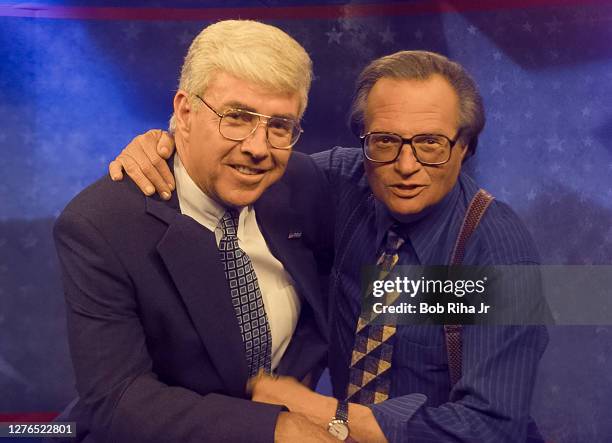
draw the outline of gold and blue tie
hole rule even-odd
[[[362,312],[358,320],[349,373],[349,382],[347,394],[347,401],[363,404],[379,403],[389,398],[391,380],[390,373],[396,329],[396,325],[385,325],[371,324],[373,317]],[[398,250],[404,243],[404,239],[397,234],[393,227],[387,232],[384,250],[377,262],[377,280],[384,280],[399,260]],[[393,295],[387,303],[393,302]]]

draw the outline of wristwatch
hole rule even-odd
[[[328,432],[332,435],[339,440],[344,441],[349,437],[348,416],[348,402],[339,400],[336,410],[335,415],[331,420],[328,425]]]

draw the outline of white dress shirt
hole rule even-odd
[[[301,305],[295,290],[293,281],[280,262],[272,255],[258,226],[253,206],[243,207],[240,213],[238,231],[238,243],[240,247],[250,258],[257,277],[270,327],[272,339],[272,370],[277,367],[289,343],[295,329],[300,312]],[[181,213],[192,218],[207,229],[215,233],[216,240],[218,245],[223,233],[219,226],[219,222],[226,211],[224,207],[208,196],[198,187],[188,174],[177,154],[174,158],[174,170],[177,192]]]

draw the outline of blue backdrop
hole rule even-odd
[[[535,237],[545,264],[612,264],[612,2],[558,0],[480,2],[469,0],[438,2],[342,2],[292,1],[130,2],[91,0],[24,6],[16,2],[0,4],[0,224],[0,412],[59,411],[75,394],[65,335],[63,298],[51,233],[54,218],[77,192],[106,172],[107,164],[133,136],[150,128],[167,126],[180,65],[191,39],[205,26],[219,18],[256,18],[281,27],[303,44],[313,58],[315,75],[309,108],[304,119],[305,134],[296,149],[311,153],[336,145],[357,145],[345,123],[354,78],[370,59],[402,49],[426,49],[440,52],[463,64],[474,76],[484,97],[488,120],[478,152],[466,165],[481,185],[516,209]],[[556,327],[551,330],[551,342],[543,360],[532,411],[549,440],[557,442],[612,442],[612,327],[603,325],[596,327]]]

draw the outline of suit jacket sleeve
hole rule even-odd
[[[204,441],[259,442],[273,442],[276,418],[282,407],[258,403],[211,392],[203,395],[178,386],[168,386],[160,381],[153,370],[152,362],[147,350],[146,339],[139,317],[139,306],[131,280],[121,261],[92,222],[76,212],[66,210],[57,221],[54,232],[61,267],[67,305],[68,333],[78,392],[84,409],[83,415],[96,442],[200,442]]]

